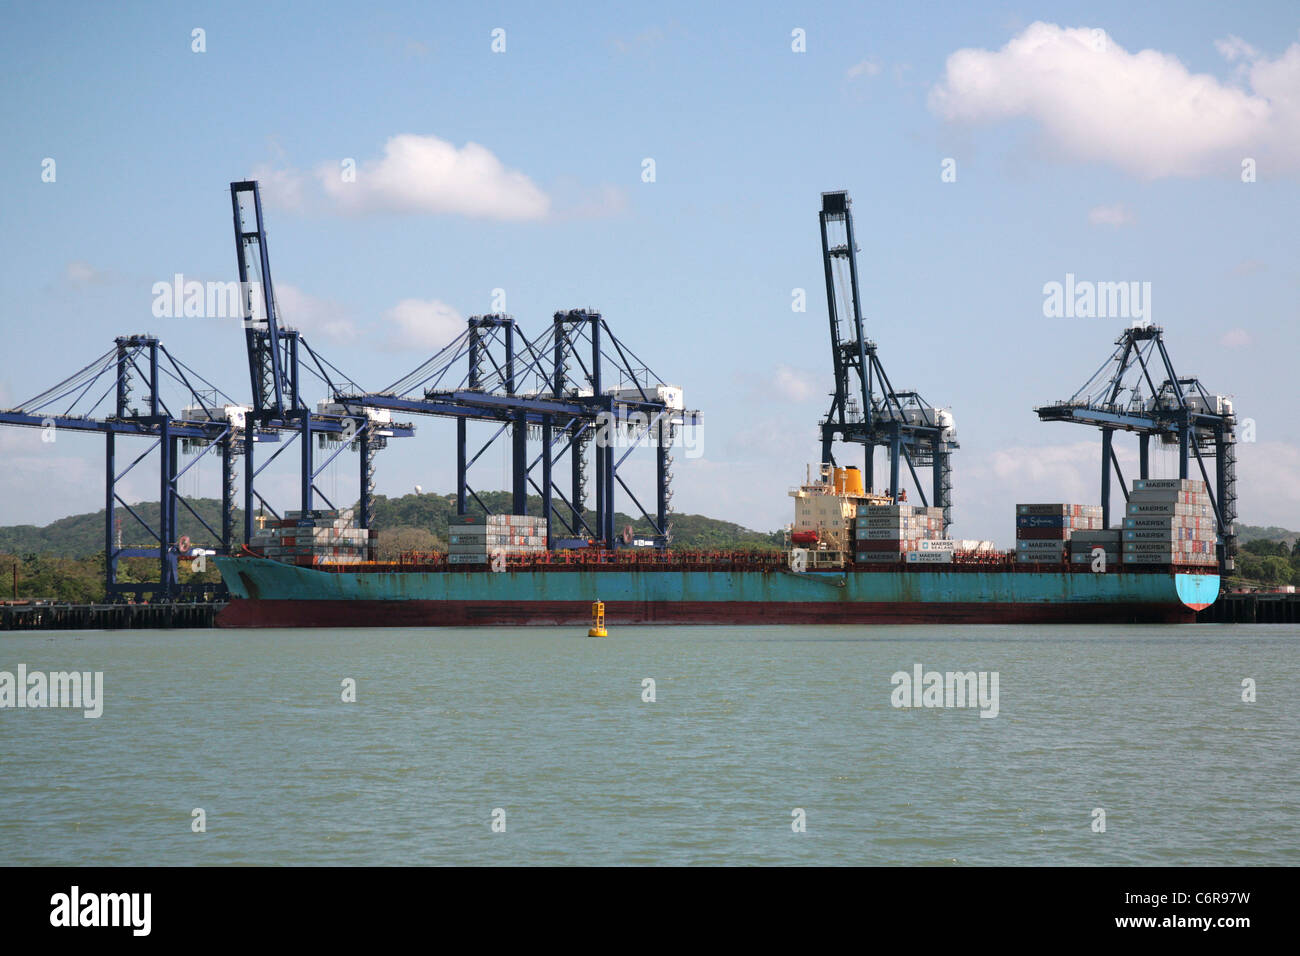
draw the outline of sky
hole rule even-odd
[[[1162,327],[1176,369],[1231,397],[1252,431],[1239,448],[1240,521],[1300,529],[1300,433],[1294,399],[1300,276],[1294,225],[1300,217],[1300,9],[1291,3],[655,4],[651,6],[494,4],[56,4],[7,4],[0,42],[3,201],[0,282],[6,293],[0,407],[15,407],[108,350],[117,335],[147,332],[234,398],[247,402],[249,385],[238,318],[155,316],[155,283],[236,279],[228,184],[249,177],[261,181],[281,318],[366,389],[387,386],[437,351],[471,315],[494,311],[496,289],[527,334],[541,332],[555,310],[589,306],[703,417],[701,457],[676,456],[673,507],[771,531],[792,520],[788,490],[819,455],[818,426],[833,387],[817,214],[823,190],[848,189],[853,199],[864,316],[892,381],[953,412],[960,446],[953,459],[954,536],[1011,541],[1016,501],[1098,501],[1101,439],[1091,428],[1037,421],[1034,406],[1069,397],[1103,363],[1130,317],[1048,315],[1045,287],[1068,280],[1150,283],[1146,318]],[[103,507],[103,439],[0,428],[0,523],[38,523]],[[421,417],[415,438],[393,441],[378,459],[378,492],[454,490],[454,425]],[[321,486],[346,501],[356,497],[355,460],[343,455]],[[506,488],[505,442],[477,465],[475,487]],[[218,495],[216,462],[203,462],[182,479],[183,494]],[[275,504],[295,508],[293,467],[269,473],[263,490]],[[122,484],[129,502],[157,496],[144,464]],[[1132,477],[1136,439],[1120,436],[1116,449]],[[648,492],[649,463],[633,456],[628,473]],[[1159,451],[1153,474],[1176,475],[1175,457]]]

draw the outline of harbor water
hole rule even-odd
[[[102,716],[48,707],[0,708],[0,865],[448,864],[1149,865],[1300,864],[1300,707],[1300,626],[1227,624],[1176,626],[611,627],[608,638],[587,638],[585,628],[107,631],[0,633],[0,672],[102,672]],[[996,674],[996,717],[991,706],[898,706],[903,681],[920,671]]]

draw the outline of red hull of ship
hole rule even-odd
[[[607,605],[606,614],[609,624],[691,624],[722,625],[873,624],[1192,623],[1195,619],[1194,609],[1167,605],[1062,603],[1006,604],[988,603],[706,602],[627,602]],[[217,616],[218,627],[348,627],[522,625],[587,625],[591,617],[591,602],[518,601],[490,602],[401,600],[361,601],[234,600]]]

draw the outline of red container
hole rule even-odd
[[[862,552],[885,552],[900,553],[906,550],[914,550],[918,547],[915,540],[907,539],[903,540],[893,539],[883,540],[857,540],[854,545],[855,550]]]
[[[1071,529],[1055,528],[1017,528],[1016,536],[1018,540],[1066,540]]]

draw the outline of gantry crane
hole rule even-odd
[[[357,394],[364,390],[316,352],[299,332],[283,327],[273,287],[259,185],[257,181],[239,181],[230,184],[252,403],[246,422],[250,437],[254,428],[286,433],[289,437],[264,464],[256,465],[252,440],[245,441],[244,541],[251,539],[255,502],[278,514],[256,489],[256,479],[296,437],[300,448],[300,507],[304,514],[313,510],[315,496],[334,506],[314,482],[348,447],[359,451],[358,525],[369,527],[374,483],[374,453],[385,446],[389,437],[408,437],[414,433],[411,425],[392,423],[390,414],[339,401],[341,394]],[[304,392],[309,374],[324,386],[327,396],[313,411]],[[329,455],[318,466],[313,459],[313,436],[320,438]]]
[[[503,434],[510,433],[512,512],[523,515],[530,486],[541,498],[551,549],[597,540],[610,549],[621,543],[615,528],[615,487],[622,489],[650,527],[655,546],[665,548],[670,541],[671,450],[681,427],[699,424],[700,412],[684,409],[681,389],[663,384],[611,330],[601,313],[587,308],[554,313],[549,329],[530,341],[510,314],[470,316],[463,333],[407,375],[378,392],[340,395],[340,401],[366,408],[451,418],[456,421],[457,513],[466,514],[471,502],[490,512],[468,482],[468,471]],[[653,514],[642,503],[619,469],[637,447],[655,447],[655,502]],[[586,514],[588,453],[594,447],[595,527],[589,525]],[[473,421],[494,426],[490,439],[471,456],[467,430]],[[570,494],[566,497],[554,473],[566,454],[569,459]],[[530,457],[529,441],[539,441],[540,450]],[[533,476],[540,464],[540,482]]]
[[[278,441],[278,435],[245,429],[248,407],[237,403],[172,354],[157,338],[143,334],[116,338],[113,347],[69,377],[14,408],[0,411],[0,424],[40,428],[51,443],[61,434],[101,433],[105,440],[104,566],[106,599],[165,600],[208,592],[225,594],[224,585],[180,585],[177,560],[186,553],[179,531],[182,506],[196,522],[194,544],[219,555],[229,553],[234,543],[233,518],[236,456],[242,452],[243,440]],[[220,459],[222,495],[220,529],[211,527],[180,492],[180,480],[214,449]],[[156,450],[160,510],[157,524],[152,524],[118,492],[118,484]],[[150,557],[160,561],[157,581],[123,582],[117,576],[121,558]],[[151,542],[145,547],[123,546],[117,520],[118,508],[128,513]],[[151,438],[153,442],[124,468],[118,467],[118,436]],[[182,450],[199,450],[193,459],[182,465]]]
[[[1230,397],[1208,392],[1196,378],[1178,376],[1163,341],[1163,329],[1154,325],[1127,328],[1116,341],[1114,353],[1070,399],[1034,409],[1042,421],[1072,421],[1101,428],[1101,503],[1105,527],[1110,527],[1111,474],[1113,469],[1127,502],[1128,493],[1113,444],[1116,429],[1139,435],[1139,478],[1149,478],[1151,437],[1179,448],[1179,478],[1188,478],[1193,456],[1211,497],[1219,535],[1219,558],[1225,569],[1232,569],[1237,548],[1236,532],[1235,415]],[[1205,461],[1213,456],[1216,474],[1212,481]]]
[[[958,447],[951,412],[928,404],[916,391],[894,389],[881,363],[876,344],[866,336],[859,289],[851,200],[846,190],[823,193],[819,218],[828,306],[835,387],[829,411],[821,422],[822,462],[834,464],[833,443],[837,440],[864,446],[864,477],[867,488],[875,491],[874,454],[876,447],[886,447],[889,457],[889,495],[897,499],[900,489],[900,466],[906,464],[923,505],[928,504],[926,490],[917,473],[918,466],[931,468],[930,492],[935,506],[944,508],[944,529],[951,525],[951,452]]]

